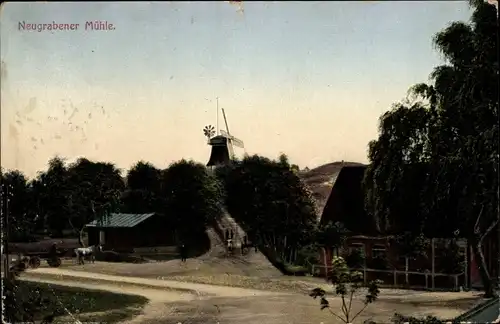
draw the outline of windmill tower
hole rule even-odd
[[[210,157],[207,166],[212,167],[230,164],[232,159],[233,159],[234,153],[233,145],[244,149],[244,143],[240,140],[231,135],[229,129],[227,120],[224,109],[222,109],[226,130],[220,130],[220,134],[215,135],[214,126],[209,125],[204,128],[204,134],[208,140],[208,145],[212,146]]]

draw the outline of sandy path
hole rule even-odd
[[[24,276],[30,276],[38,274],[42,276],[45,274],[54,276],[62,276],[62,279],[69,277],[91,279],[118,284],[123,283],[128,283],[138,285],[143,285],[149,287],[175,289],[186,291],[191,291],[191,293],[198,295],[210,295],[220,297],[244,297],[277,295],[279,293],[251,289],[203,284],[191,283],[168,280],[149,279],[143,278],[118,276],[94,273],[90,273],[57,268],[39,268],[37,269],[31,269],[27,270]]]
[[[150,300],[143,310],[143,314],[136,317],[126,322],[132,324],[153,322],[163,318],[171,318],[179,312],[179,307],[186,303],[195,301],[204,308],[208,305],[215,312],[218,306],[209,301],[212,298],[227,298],[235,300],[245,297],[273,296],[284,295],[279,293],[241,288],[179,282],[174,281],[115,276],[62,269],[58,268],[39,268],[29,270],[22,274],[23,280],[37,281],[60,285],[102,290],[117,293],[138,295],[146,297]],[[204,321],[206,311],[199,307],[190,310],[189,319],[194,320],[198,319]],[[85,279],[87,282],[78,282],[78,279]],[[136,285],[145,285],[140,288]]]
[[[142,314],[128,321],[124,322],[130,324],[148,322],[166,316],[170,316],[174,309],[170,304],[174,302],[190,302],[200,297],[193,294],[173,291],[167,291],[159,289],[146,288],[142,288],[134,286],[121,285],[119,283],[102,284],[101,282],[89,283],[85,283],[74,281],[67,277],[60,280],[52,280],[45,278],[37,278],[30,276],[23,276],[23,280],[41,282],[57,285],[76,287],[86,289],[103,290],[115,293],[122,294],[139,295],[148,298],[149,301],[142,311]]]
[[[193,324],[209,324],[218,322],[222,324],[260,324],[264,323],[277,324],[316,324],[323,323],[342,324],[326,312],[320,310],[318,302],[305,294],[283,293],[233,287],[174,281],[89,273],[58,268],[40,268],[35,270],[29,269],[21,277],[54,283],[91,289],[99,289],[120,293],[142,295],[150,300],[143,310],[143,314],[127,322],[131,324],[175,324],[179,322]],[[478,293],[469,292],[453,293],[431,293],[407,291],[404,294],[398,290],[383,290],[379,300],[365,310],[359,318],[359,322],[369,319],[382,323],[389,323],[392,315],[396,312],[419,317],[430,315],[446,318],[454,318],[479,302]],[[337,311],[341,308],[340,298],[329,298],[332,309]],[[362,294],[355,296],[354,310],[362,307]]]

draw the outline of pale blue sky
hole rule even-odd
[[[236,6],[226,2],[160,3],[6,3],[1,12],[2,104],[2,167],[18,168],[30,175],[44,168],[49,158],[58,153],[72,161],[79,156],[115,162],[120,168],[127,168],[140,159],[149,160],[161,168],[180,158],[192,158],[205,164],[210,153],[201,129],[206,125],[216,123],[215,96],[226,111],[231,132],[245,142],[246,152],[275,157],[281,152],[288,153],[292,162],[311,167],[335,160],[366,161],[367,143],[376,137],[378,117],[394,103],[404,97],[409,86],[426,80],[433,67],[441,62],[439,54],[432,48],[432,36],[452,21],[469,19],[470,11],[465,1],[388,2],[340,2],[243,2],[243,12]],[[80,23],[78,31],[20,31],[17,24],[23,21],[30,23]],[[84,31],[85,21],[108,21],[117,27],[112,31]]]

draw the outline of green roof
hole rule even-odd
[[[116,213],[112,213],[106,217],[102,221],[95,220],[85,226],[90,227],[111,228],[109,227],[117,228],[115,227],[124,228],[128,228],[133,227],[144,221],[154,215],[154,213],[142,214],[130,214]]]

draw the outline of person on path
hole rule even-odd
[[[233,250],[233,244],[232,239],[228,239],[227,242],[227,248],[228,254],[232,254]]]
[[[261,242],[260,234],[258,232],[255,237],[255,242],[251,242],[253,243],[253,246],[256,254],[258,251],[258,246]]]
[[[182,243],[180,247],[180,251],[181,259],[182,262],[186,262],[187,256],[187,251],[186,247],[184,243]]]
[[[52,260],[53,259],[57,257],[57,244],[54,242],[49,249],[49,256]]]

